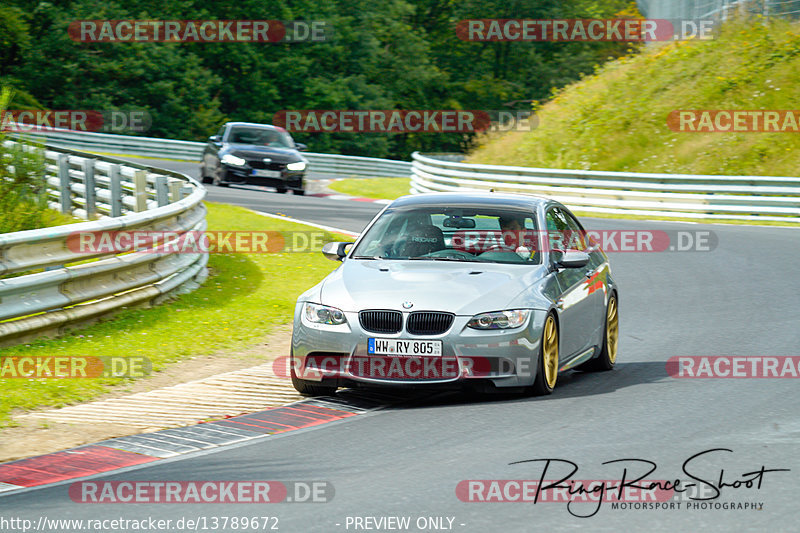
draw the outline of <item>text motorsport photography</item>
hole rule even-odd
[[[758,492],[767,487],[767,479],[792,472],[787,468],[745,467],[743,471],[725,466],[724,460],[731,460],[734,450],[727,448],[712,448],[690,455],[680,466],[682,478],[672,474],[668,479],[652,479],[659,467],[653,460],[639,458],[625,458],[609,460],[601,463],[623,471],[617,478],[585,480],[573,477],[580,469],[576,462],[561,458],[539,458],[511,462],[509,466],[522,466],[542,471],[537,477],[531,479],[495,480],[462,480],[455,488],[456,497],[462,502],[475,503],[495,503],[508,502],[533,504],[544,503],[564,503],[570,515],[581,518],[594,518],[609,502],[612,510],[685,510],[761,511],[764,506],[763,496]],[[747,498],[733,501],[722,498]]]

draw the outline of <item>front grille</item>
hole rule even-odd
[[[422,312],[412,312],[407,320],[406,329],[409,333],[416,335],[435,335],[444,333],[452,326],[455,315],[450,313],[436,312]]]
[[[397,311],[371,310],[369,311],[361,311],[359,314],[359,321],[362,328],[366,331],[377,333],[398,333],[402,327],[402,314]]]
[[[259,159],[255,160],[248,160],[249,167],[256,169],[261,169],[276,170],[281,171],[287,166],[283,163],[275,163],[277,162],[265,163]]]

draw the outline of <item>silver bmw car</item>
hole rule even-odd
[[[398,198],[377,215],[354,243],[327,243],[322,253],[343,264],[297,299],[291,350],[291,376],[295,389],[308,396],[331,394],[339,387],[365,386],[452,387],[489,391],[526,392],[537,395],[551,394],[562,371],[578,367],[585,370],[611,370],[616,363],[618,339],[618,291],[605,253],[586,237],[586,231],[569,209],[554,200],[532,196],[492,193],[434,193]]]

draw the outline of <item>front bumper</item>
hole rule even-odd
[[[292,346],[292,366],[297,376],[308,381],[324,382],[342,387],[354,383],[395,386],[467,385],[479,381],[489,381],[497,388],[530,386],[536,374],[542,328],[547,311],[533,310],[525,326],[510,330],[476,330],[466,327],[471,316],[457,316],[449,330],[441,335],[413,335],[404,331],[396,334],[377,334],[361,329],[357,312],[344,312],[348,323],[337,326],[308,323],[302,317],[303,303],[298,303],[295,312]],[[377,356],[368,354],[368,342],[369,338],[415,340],[442,340],[442,356]]]
[[[229,183],[258,185],[291,189],[300,190],[304,189],[304,177],[305,171],[290,171],[284,168],[280,173],[280,177],[267,177],[257,176],[252,173],[254,169],[249,166],[244,167],[228,165],[223,163],[222,166],[224,170],[225,181]]]

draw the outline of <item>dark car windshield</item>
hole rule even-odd
[[[387,209],[363,237],[350,258],[375,260],[388,259],[539,264],[541,260],[539,241],[534,212],[502,206],[430,206],[426,205]]]
[[[291,136],[286,132],[268,128],[264,128],[241,126],[236,126],[231,129],[227,141],[230,143],[269,146],[283,148],[295,148],[295,144]]]

